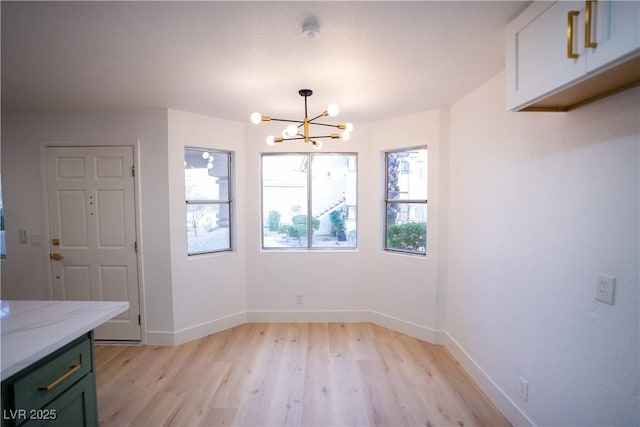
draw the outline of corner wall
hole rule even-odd
[[[168,110],[168,147],[170,236],[172,297],[174,316],[174,330],[153,336],[159,343],[178,344],[216,332],[246,321],[246,278],[245,209],[244,205],[245,175],[242,166],[245,160],[244,145],[244,124],[173,110]],[[232,211],[234,251],[187,256],[184,173],[184,147],[219,149],[233,152],[234,174],[231,178],[233,203]]]
[[[442,203],[443,198],[442,183],[447,181],[442,169],[443,164],[441,156],[442,148],[446,152],[448,143],[446,132],[442,132],[448,125],[448,112],[443,108],[376,122],[372,125],[371,152],[368,157],[375,170],[368,180],[373,185],[369,190],[376,198],[375,203],[370,207],[375,224],[371,231],[378,238],[374,243],[377,249],[372,255],[370,262],[376,270],[377,295],[373,303],[374,310],[397,319],[427,328],[431,333],[417,336],[434,343],[442,342],[442,306],[437,305],[442,291],[438,273],[441,254],[442,234],[440,209],[446,210],[446,204]],[[427,254],[423,257],[381,251],[382,245],[383,203],[385,198],[384,187],[384,152],[395,149],[426,145],[428,154],[428,183]]]
[[[640,358],[639,303],[639,204],[640,88],[628,91],[567,113],[510,113],[505,111],[504,73],[501,73],[451,107],[450,166],[446,325],[448,347],[510,420],[539,425],[636,425],[639,421]],[[616,277],[615,306],[594,301],[596,272]],[[518,395],[519,375],[529,382],[528,402],[523,402]]]

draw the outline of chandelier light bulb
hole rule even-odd
[[[350,132],[344,131],[343,133],[342,131],[341,138],[342,140],[346,140],[345,141],[350,139]]]
[[[334,104],[330,104],[327,108],[327,112],[330,117],[336,117],[339,113],[339,109],[338,105]]]
[[[210,155],[209,153],[205,151],[205,152],[202,153],[202,158],[206,160],[207,159],[208,159]]]
[[[348,132],[352,132],[353,130],[353,124],[349,122],[348,121],[345,125],[345,131]]]
[[[266,144],[270,146],[276,145],[275,144],[275,139],[273,135],[270,135],[266,137]]]
[[[291,124],[287,126],[286,131],[286,132],[289,137],[295,137],[298,133],[298,128],[295,124]]]
[[[262,120],[262,116],[260,113],[256,112],[255,112],[251,114],[250,118],[251,122],[255,124],[259,124]]]
[[[313,141],[314,147],[314,149],[318,150],[322,149],[322,145],[323,147],[322,141]]]

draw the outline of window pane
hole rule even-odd
[[[389,152],[386,157],[387,169],[387,200],[427,200],[427,149],[423,148],[399,152]]]
[[[427,203],[387,203],[386,249],[391,249],[423,254],[426,254],[426,243]]]
[[[229,176],[231,153],[211,151],[204,149],[185,149],[184,155],[185,177],[185,188],[188,254],[190,255],[231,249],[230,228],[230,187]],[[216,201],[225,203],[211,203]]]
[[[229,164],[230,154],[221,152],[212,152],[200,150],[189,149],[185,149],[185,196],[187,200],[203,200],[207,201],[216,200],[228,200],[229,196]]]
[[[193,254],[226,250],[231,249],[229,219],[230,217],[229,206],[226,202],[221,204],[187,204],[187,234],[188,254]]]
[[[304,155],[264,155],[262,159],[262,192],[263,214],[263,248],[293,248],[308,247],[307,236],[307,208],[308,204],[307,181],[308,157]]]
[[[356,156],[349,154],[318,154],[312,156],[312,204],[313,228],[312,247],[336,248],[356,248],[356,218],[355,211],[357,203]]]

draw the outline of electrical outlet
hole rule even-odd
[[[522,400],[526,402],[528,401],[528,383],[524,378],[520,376],[519,379],[519,395]]]
[[[602,302],[613,305],[614,304],[615,284],[615,278],[600,274],[596,274],[596,288],[595,299]]]
[[[303,300],[302,295],[301,293],[296,293],[296,304],[303,304]]]

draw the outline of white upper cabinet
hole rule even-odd
[[[536,109],[547,110],[564,110],[605,94],[628,87],[640,81],[640,1],[559,1],[555,2],[535,2],[507,27],[506,43],[507,105],[508,110]]]
[[[594,71],[633,52],[637,52],[640,47],[640,1],[594,1],[592,7],[595,16],[591,19],[592,23],[592,39],[597,43],[595,47],[588,49],[587,56],[587,72]]]

